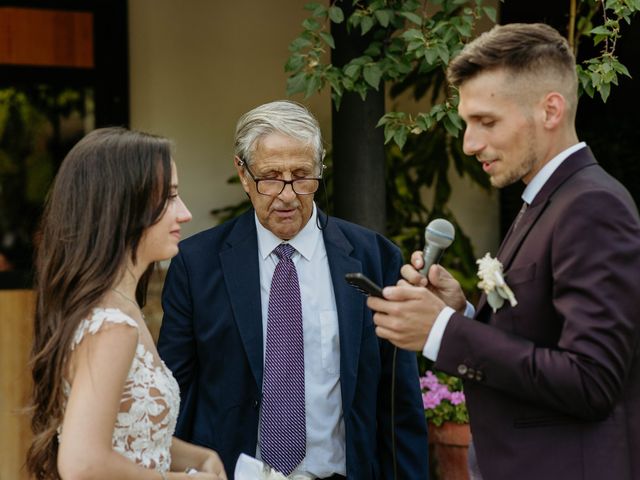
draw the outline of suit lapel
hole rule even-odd
[[[554,192],[562,186],[567,180],[580,170],[591,165],[598,164],[590,149],[588,147],[575,152],[562,162],[543,186],[523,215],[515,232],[512,224],[497,253],[497,257],[504,266],[505,276],[508,284],[508,271],[515,256],[527,235],[552,199]],[[477,318],[481,311],[486,305],[486,295],[483,293],[479,301],[476,316]]]
[[[535,202],[527,208],[516,229],[511,231],[509,236],[505,237],[497,256],[503,265],[506,273],[516,252],[526,236],[535,223],[547,204],[547,201],[543,202]]]
[[[349,287],[344,277],[347,272],[362,272],[362,262],[350,256],[354,248],[334,221],[329,220],[323,234],[333,286],[337,310],[339,327],[341,370],[341,384],[344,415],[349,413],[355,391],[362,332],[365,305],[362,299],[362,295],[353,288]],[[322,221],[326,221],[327,217],[322,212],[318,211]]]
[[[233,313],[248,360],[258,388],[261,388],[263,375],[263,335],[258,254],[257,235],[253,208],[239,217],[227,239],[227,248],[219,253],[224,279],[230,300]]]

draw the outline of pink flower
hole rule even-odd
[[[462,391],[462,384],[460,380],[448,376],[443,373],[433,374],[435,373],[429,370],[419,380],[420,386],[422,393],[423,406],[427,419],[437,425],[441,425],[443,422],[452,421],[459,423],[464,423],[468,422],[468,415],[465,404],[465,397]]]
[[[440,403],[440,399],[437,399],[432,393],[432,392],[427,391],[429,392],[425,392],[422,394],[423,404],[423,408],[426,409],[432,409],[437,407]]]
[[[465,402],[465,397],[463,392],[452,392],[450,398],[450,400],[453,405],[457,405],[461,404]]]

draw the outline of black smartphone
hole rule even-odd
[[[382,298],[383,296],[382,292],[382,288],[375,283],[370,279],[363,274],[359,272],[349,273],[345,274],[345,280],[352,286],[361,292],[367,295],[370,295]]]

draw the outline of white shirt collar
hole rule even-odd
[[[278,245],[284,242],[291,244],[305,259],[309,260],[311,259],[322,234],[321,230],[316,227],[317,211],[315,203],[314,203],[311,217],[297,235],[288,241],[284,241],[263,226],[255,213],[255,220],[257,232],[259,254],[263,261],[269,256]]]
[[[586,142],[581,142],[568,148],[561,152],[544,165],[542,169],[536,174],[526,187],[522,195],[522,199],[530,206],[536,196],[555,171],[562,163],[567,158],[572,154],[586,146]]]

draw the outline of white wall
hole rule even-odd
[[[175,157],[179,171],[181,194],[193,213],[194,220],[184,228],[186,236],[216,224],[209,210],[240,201],[244,194],[239,186],[226,184],[226,179],[233,174],[233,135],[236,121],[241,114],[262,103],[286,97],[286,76],[283,68],[289,53],[288,45],[301,31],[301,23],[308,12],[303,9],[304,0],[129,0],[131,127],[170,137],[176,143]],[[451,207],[473,240],[478,256],[489,250],[495,252],[498,241],[498,221],[497,194],[489,196],[467,180],[458,179],[453,175],[454,192]],[[294,98],[306,104],[318,119],[326,139],[330,143],[330,102],[328,93],[324,92],[309,99]]]

